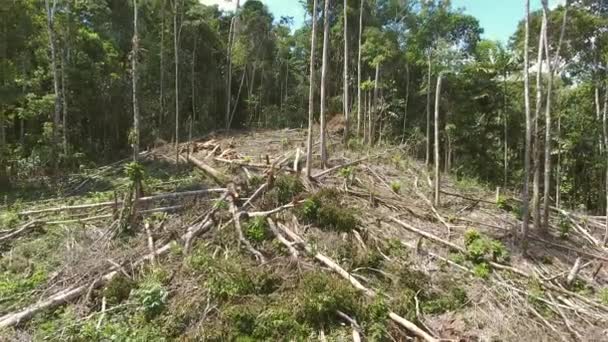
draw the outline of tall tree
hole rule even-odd
[[[165,54],[164,50],[165,42],[165,34],[166,4],[165,0],[160,0],[161,12],[161,27],[160,56],[160,68],[159,75],[160,73],[159,86],[159,100],[160,110],[158,114],[157,122],[158,126],[157,129],[158,135],[156,138],[160,137],[161,128],[162,126],[165,113],[164,89],[165,61]]]
[[[435,191],[434,202],[435,206],[440,206],[440,190],[441,186],[440,165],[440,148],[439,133],[440,127],[439,123],[440,119],[440,115],[439,111],[440,103],[441,90],[443,74],[441,72],[438,77],[437,82],[435,100],[434,125],[434,186],[435,184],[434,191]]]
[[[357,70],[357,106],[358,110],[357,115],[357,135],[360,136],[361,134],[362,112],[362,103],[361,99],[362,91],[361,89],[362,85],[362,72],[361,68],[362,50],[363,21],[364,0],[360,0],[359,15],[359,26],[358,47]]]
[[[525,27],[524,50],[524,62],[523,66],[524,80],[524,97],[525,111],[526,127],[525,140],[524,163],[523,188],[522,195],[523,204],[522,205],[522,239],[524,251],[527,245],[527,241],[529,220],[529,190],[531,154],[532,134],[532,121],[530,104],[529,67],[529,49],[530,27],[530,0],[526,0],[525,5]]]
[[[176,159],[176,163],[179,163],[179,121],[180,117],[179,108],[179,40],[178,17],[178,7],[179,9],[178,0],[173,0],[173,24],[174,46],[174,54],[175,76],[175,141]]]
[[[232,113],[231,114],[232,100],[232,83],[233,63],[232,56],[238,28],[238,13],[240,6],[240,0],[236,0],[236,10],[234,16],[232,17],[229,31],[228,44],[228,51],[227,55],[228,63],[227,86],[227,99],[225,119],[226,129],[230,129]]]
[[[544,232],[548,231],[549,226],[550,202],[552,170],[552,165],[551,161],[552,153],[552,100],[554,73],[560,57],[561,46],[564,38],[567,20],[568,8],[566,3],[564,11],[560,34],[554,61],[552,65],[548,41],[547,29],[545,29],[544,41],[545,47],[545,52],[548,68],[548,78],[545,114],[546,118],[545,125],[545,149],[544,178],[543,219],[542,223]],[[543,0],[543,19],[547,21],[549,12],[547,0]]]
[[[343,10],[344,20],[343,19],[344,28],[344,76],[343,74],[344,80],[343,88],[344,94],[343,103],[345,119],[344,140],[346,144],[347,140],[348,142],[350,121],[349,108],[349,102],[348,65],[349,58],[348,47],[348,9],[347,0],[344,0],[344,12]]]
[[[430,158],[431,148],[430,149],[431,140],[430,136],[431,132],[431,102],[432,80],[432,59],[431,55],[433,50],[429,48],[428,52],[427,61],[427,83],[426,106],[426,143],[425,145],[426,149],[425,160],[425,164],[428,168],[430,162]]]
[[[53,76],[53,85],[55,98],[54,103],[53,130],[53,139],[55,146],[59,146],[59,132],[61,116],[61,106],[59,71],[57,66],[55,29],[54,28],[56,8],[57,8],[57,0],[52,0],[52,7],[49,1],[51,0],[45,0],[45,5],[47,20],[47,30],[49,38],[50,59]]]
[[[330,61],[329,60],[329,43],[330,45],[329,37],[330,25],[329,8],[330,0],[325,0],[324,11],[324,29],[323,52],[322,62],[321,85],[321,89],[320,94],[321,98],[320,111],[320,143],[321,165],[325,169],[327,161],[326,131],[327,91],[327,81]]]
[[[307,148],[306,175],[307,177],[311,178],[311,173],[313,157],[313,136],[314,114],[314,109],[315,77],[315,50],[316,46],[317,16],[317,0],[313,0],[312,29],[311,35],[309,78],[309,92],[308,125]]]
[[[140,138],[140,118],[138,98],[138,74],[137,70],[138,66],[137,62],[139,53],[138,19],[138,9],[137,0],[133,0],[133,26],[132,51],[131,57],[132,87],[133,124],[133,129],[131,139],[133,150],[133,160],[138,161]]]
[[[539,123],[542,107],[543,85],[543,58],[547,25],[547,20],[546,16],[543,16],[538,41],[539,43],[537,52],[538,52],[536,67],[537,67],[536,90],[536,102],[534,122],[534,137],[535,141],[534,145],[534,161],[533,184],[533,199],[532,201],[534,217],[533,216],[535,229],[542,233],[544,232],[541,221],[540,198],[541,148],[542,139],[539,133],[540,131]]]

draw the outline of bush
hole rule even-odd
[[[155,280],[148,280],[141,285],[138,289],[133,292],[133,296],[139,304],[142,311],[147,319],[151,319],[159,314],[164,310],[168,297],[168,292],[161,283]]]
[[[294,198],[301,194],[305,189],[302,183],[298,177],[294,175],[279,175],[274,181],[273,187],[265,194],[262,206],[269,209],[292,202]]]
[[[260,243],[270,238],[270,235],[268,231],[268,225],[264,217],[255,217],[249,221],[244,233],[247,239],[255,242]]]
[[[358,227],[359,221],[355,215],[355,211],[351,209],[345,208],[339,203],[339,192],[332,189],[325,189],[318,192],[306,200],[302,208],[299,213],[299,218],[308,224],[313,224],[322,229],[331,230],[341,232],[348,232]]]
[[[118,274],[109,281],[106,285],[103,290],[103,295],[107,298],[108,303],[113,304],[118,304],[129,298],[132,289],[135,285],[133,281],[121,274]]]
[[[390,185],[391,189],[394,193],[399,194],[401,189],[401,183],[398,181],[392,181]]]

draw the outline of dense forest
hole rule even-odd
[[[121,203],[136,203],[143,196],[143,174],[153,172],[137,163],[159,150],[166,159],[200,168],[223,189],[227,188],[224,176],[207,164],[209,157],[237,166],[264,167],[247,158],[229,160],[222,150],[265,143],[238,139],[243,132],[285,132],[280,144],[297,148],[291,172],[306,173],[302,184],[288,186],[290,191],[305,185],[340,168],[347,194],[353,183],[362,184],[351,168],[355,161],[339,165],[333,157],[368,152],[357,161],[407,146],[407,155],[424,168],[433,195],[424,202],[452,236],[455,217],[439,212],[453,182],[497,190],[495,203],[518,212],[510,230],[525,253],[529,234],[548,235],[557,210],[560,228],[581,225],[565,208],[596,221],[600,234],[585,238],[602,248],[608,237],[608,0],[570,0],[553,7],[546,1],[520,1],[521,19],[507,43],[486,39],[479,20],[445,0],[301,0],[293,3],[305,9],[306,19],[302,27],[294,25],[294,17],[275,17],[261,0],[234,0],[237,11],[224,11],[195,0],[1,0],[0,13],[0,192],[4,210],[22,210],[20,201],[45,199],[51,196],[68,196],[63,187],[73,176],[128,158],[135,161],[125,169],[135,188]],[[201,149],[216,148],[205,158],[197,160],[195,141],[217,134],[234,134],[235,142],[209,140]],[[398,195],[402,184],[366,167],[368,173]],[[266,154],[267,186],[272,189],[275,163]],[[228,204],[239,233],[238,200],[234,195]],[[261,262],[263,255],[240,232],[239,239]],[[248,186],[256,178],[245,169]],[[390,161],[402,171],[404,160]],[[290,134],[290,129],[306,131],[303,136]],[[410,328],[418,338],[432,338]],[[11,319],[0,316],[0,328]],[[370,201],[376,204],[375,194],[369,189]],[[272,203],[286,206],[291,200]],[[413,183],[418,193],[418,175]]]

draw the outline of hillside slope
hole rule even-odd
[[[602,264],[608,260],[608,253],[601,243],[604,231],[598,218],[555,209],[549,236],[531,236],[525,258],[512,234],[520,227],[518,200],[503,195],[496,201],[495,191],[470,182],[445,177],[440,208],[431,205],[431,181],[423,165],[409,157],[408,145],[366,148],[355,142],[345,151],[336,137],[330,147],[330,169],[315,169],[312,180],[304,180],[297,171],[303,164],[305,131],[295,130],[220,133],[179,147],[183,160],[175,166],[175,148],[166,145],[144,154],[143,198],[134,204],[131,193],[133,174],[140,172],[130,167],[130,178],[124,174],[125,163],[119,163],[74,177],[64,196],[3,207],[0,237],[0,340],[146,341],[157,340],[331,340],[406,341],[410,340],[519,341],[598,341],[608,339],[608,274]]]

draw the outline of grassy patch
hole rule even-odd
[[[262,203],[262,207],[269,209],[277,207],[291,202],[306,189],[298,177],[294,175],[279,175],[274,181],[272,188],[265,194]]]
[[[322,229],[332,231],[347,232],[357,228],[360,222],[355,215],[355,211],[341,205],[339,199],[340,194],[337,190],[331,189],[324,189],[319,191],[306,200],[299,212],[299,218],[308,224],[313,224]]]

